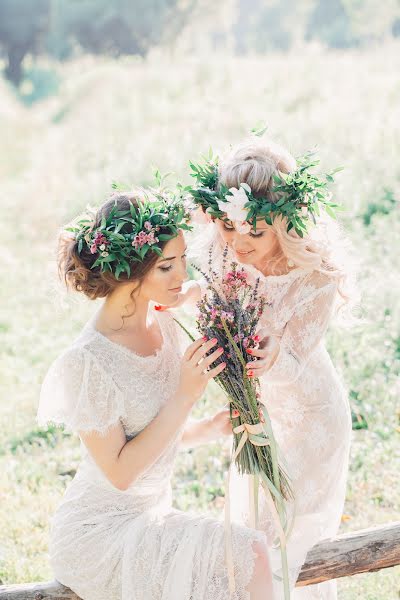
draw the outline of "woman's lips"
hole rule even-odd
[[[177,293],[181,291],[182,291],[182,286],[179,287],[170,289],[171,292],[173,292]]]
[[[253,250],[245,252],[238,251],[234,251],[237,252],[235,253],[241,256],[245,256],[253,252]]]

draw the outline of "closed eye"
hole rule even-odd
[[[171,264],[167,266],[160,266],[159,269],[165,272],[167,272],[171,270],[173,265]],[[186,252],[182,255],[181,259],[185,261],[186,261],[187,254]]]
[[[229,225],[226,223],[225,222],[223,226],[225,230],[229,230],[230,231],[234,229],[234,227]]]
[[[257,232],[252,232],[252,231],[248,234],[252,237],[257,238],[262,237],[264,233],[263,231]],[[223,226],[226,231],[231,231],[235,228],[225,222]]]

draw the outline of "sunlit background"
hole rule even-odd
[[[335,196],[346,208],[342,220],[360,263],[359,272],[363,320],[350,331],[332,327],[328,336],[329,350],[349,389],[354,426],[350,473],[342,531],[351,531],[395,520],[399,514],[399,420],[398,403],[400,360],[399,261],[400,222],[398,209],[400,168],[400,4],[398,0],[281,0],[265,2],[258,0],[0,0],[0,295],[1,364],[0,369],[0,584],[51,579],[47,550],[49,519],[79,462],[78,440],[53,429],[41,430],[34,424],[41,380],[51,361],[71,342],[93,310],[93,304],[78,296],[66,295],[56,278],[55,243],[58,228],[88,204],[95,205],[104,201],[113,180],[144,185],[153,183],[153,165],[178,180],[188,181],[188,161],[213,147],[217,152],[242,139],[254,127],[264,122],[270,135],[297,155],[317,147],[323,172],[345,165],[335,185]],[[206,446],[180,455],[174,475],[175,507],[221,515],[229,443]],[[341,600],[399,600],[400,568],[339,580]],[[195,416],[209,415],[226,401],[214,387],[196,407]]]

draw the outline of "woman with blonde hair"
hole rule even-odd
[[[292,588],[308,551],[316,542],[337,534],[344,503],[351,431],[351,415],[346,392],[324,345],[324,334],[334,313],[349,300],[349,278],[343,241],[331,216],[334,206],[326,187],[333,174],[324,181],[310,172],[315,163],[309,154],[297,162],[284,148],[268,140],[251,139],[230,150],[220,162],[211,157],[203,165],[191,165],[198,184],[191,189],[193,203],[198,206],[193,219],[207,222],[206,231],[201,231],[201,243],[192,251],[205,271],[210,264],[215,272],[222,270],[222,255],[227,247],[228,260],[240,262],[269,303],[261,319],[261,340],[259,348],[250,352],[246,367],[249,378],[260,378],[263,403],[267,408],[276,438],[291,478],[295,501],[287,508],[294,520],[287,547]],[[237,504],[233,508],[236,519],[248,523],[248,500],[242,476],[236,473],[232,499]],[[293,592],[293,598],[331,600],[337,596],[335,582],[328,582]],[[266,532],[271,544],[276,534],[266,505],[261,504],[259,528]],[[189,282],[174,306],[199,298],[201,283]],[[279,574],[280,563],[279,552],[272,553],[273,569]],[[278,598],[282,592],[277,582]]]
[[[177,449],[205,443],[233,433],[228,414],[224,409],[209,419],[189,422],[190,412],[210,381],[226,367],[224,363],[214,364],[224,351],[215,346],[216,340],[198,339],[181,353],[177,327],[171,315],[153,313],[154,302],[166,304],[175,302],[186,278],[186,246],[184,236],[187,216],[179,199],[154,198],[136,193],[114,193],[95,213],[76,219],[61,235],[59,249],[59,271],[70,288],[85,294],[90,299],[104,298],[104,302],[73,343],[52,364],[43,383],[38,413],[39,424],[55,423],[80,436],[82,460],[52,520],[50,542],[50,560],[56,579],[86,600],[227,600],[228,582],[224,557],[224,530],[222,522],[204,515],[186,513],[172,507],[171,477]],[[273,600],[271,574],[265,535],[238,524],[232,531],[236,585],[234,600]]]

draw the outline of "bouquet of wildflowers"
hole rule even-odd
[[[254,287],[247,281],[247,273],[235,263],[227,264],[227,248],[224,252],[222,279],[212,268],[211,248],[207,273],[200,271],[207,282],[207,288],[198,305],[199,311],[197,326],[200,333],[209,339],[217,338],[219,345],[225,349],[225,353],[215,363],[226,362],[226,368],[217,376],[216,381],[229,397],[230,403],[230,412],[234,435],[232,455],[225,492],[225,516],[228,570],[230,577],[231,591],[235,590],[232,562],[229,494],[229,488],[231,465],[235,462],[240,473],[250,475],[250,507],[251,525],[256,528],[258,516],[258,492],[260,482],[265,493],[268,505],[273,517],[281,551],[283,578],[285,598],[289,598],[286,549],[285,549],[288,526],[284,501],[293,499],[289,480],[278,460],[278,449],[274,437],[269,416],[265,406],[260,403],[259,380],[248,378],[246,368],[249,358],[248,349],[256,348],[260,340],[256,334],[259,320],[267,303],[266,299],[258,294],[259,279]],[[239,414],[236,418],[231,414],[236,409]]]

